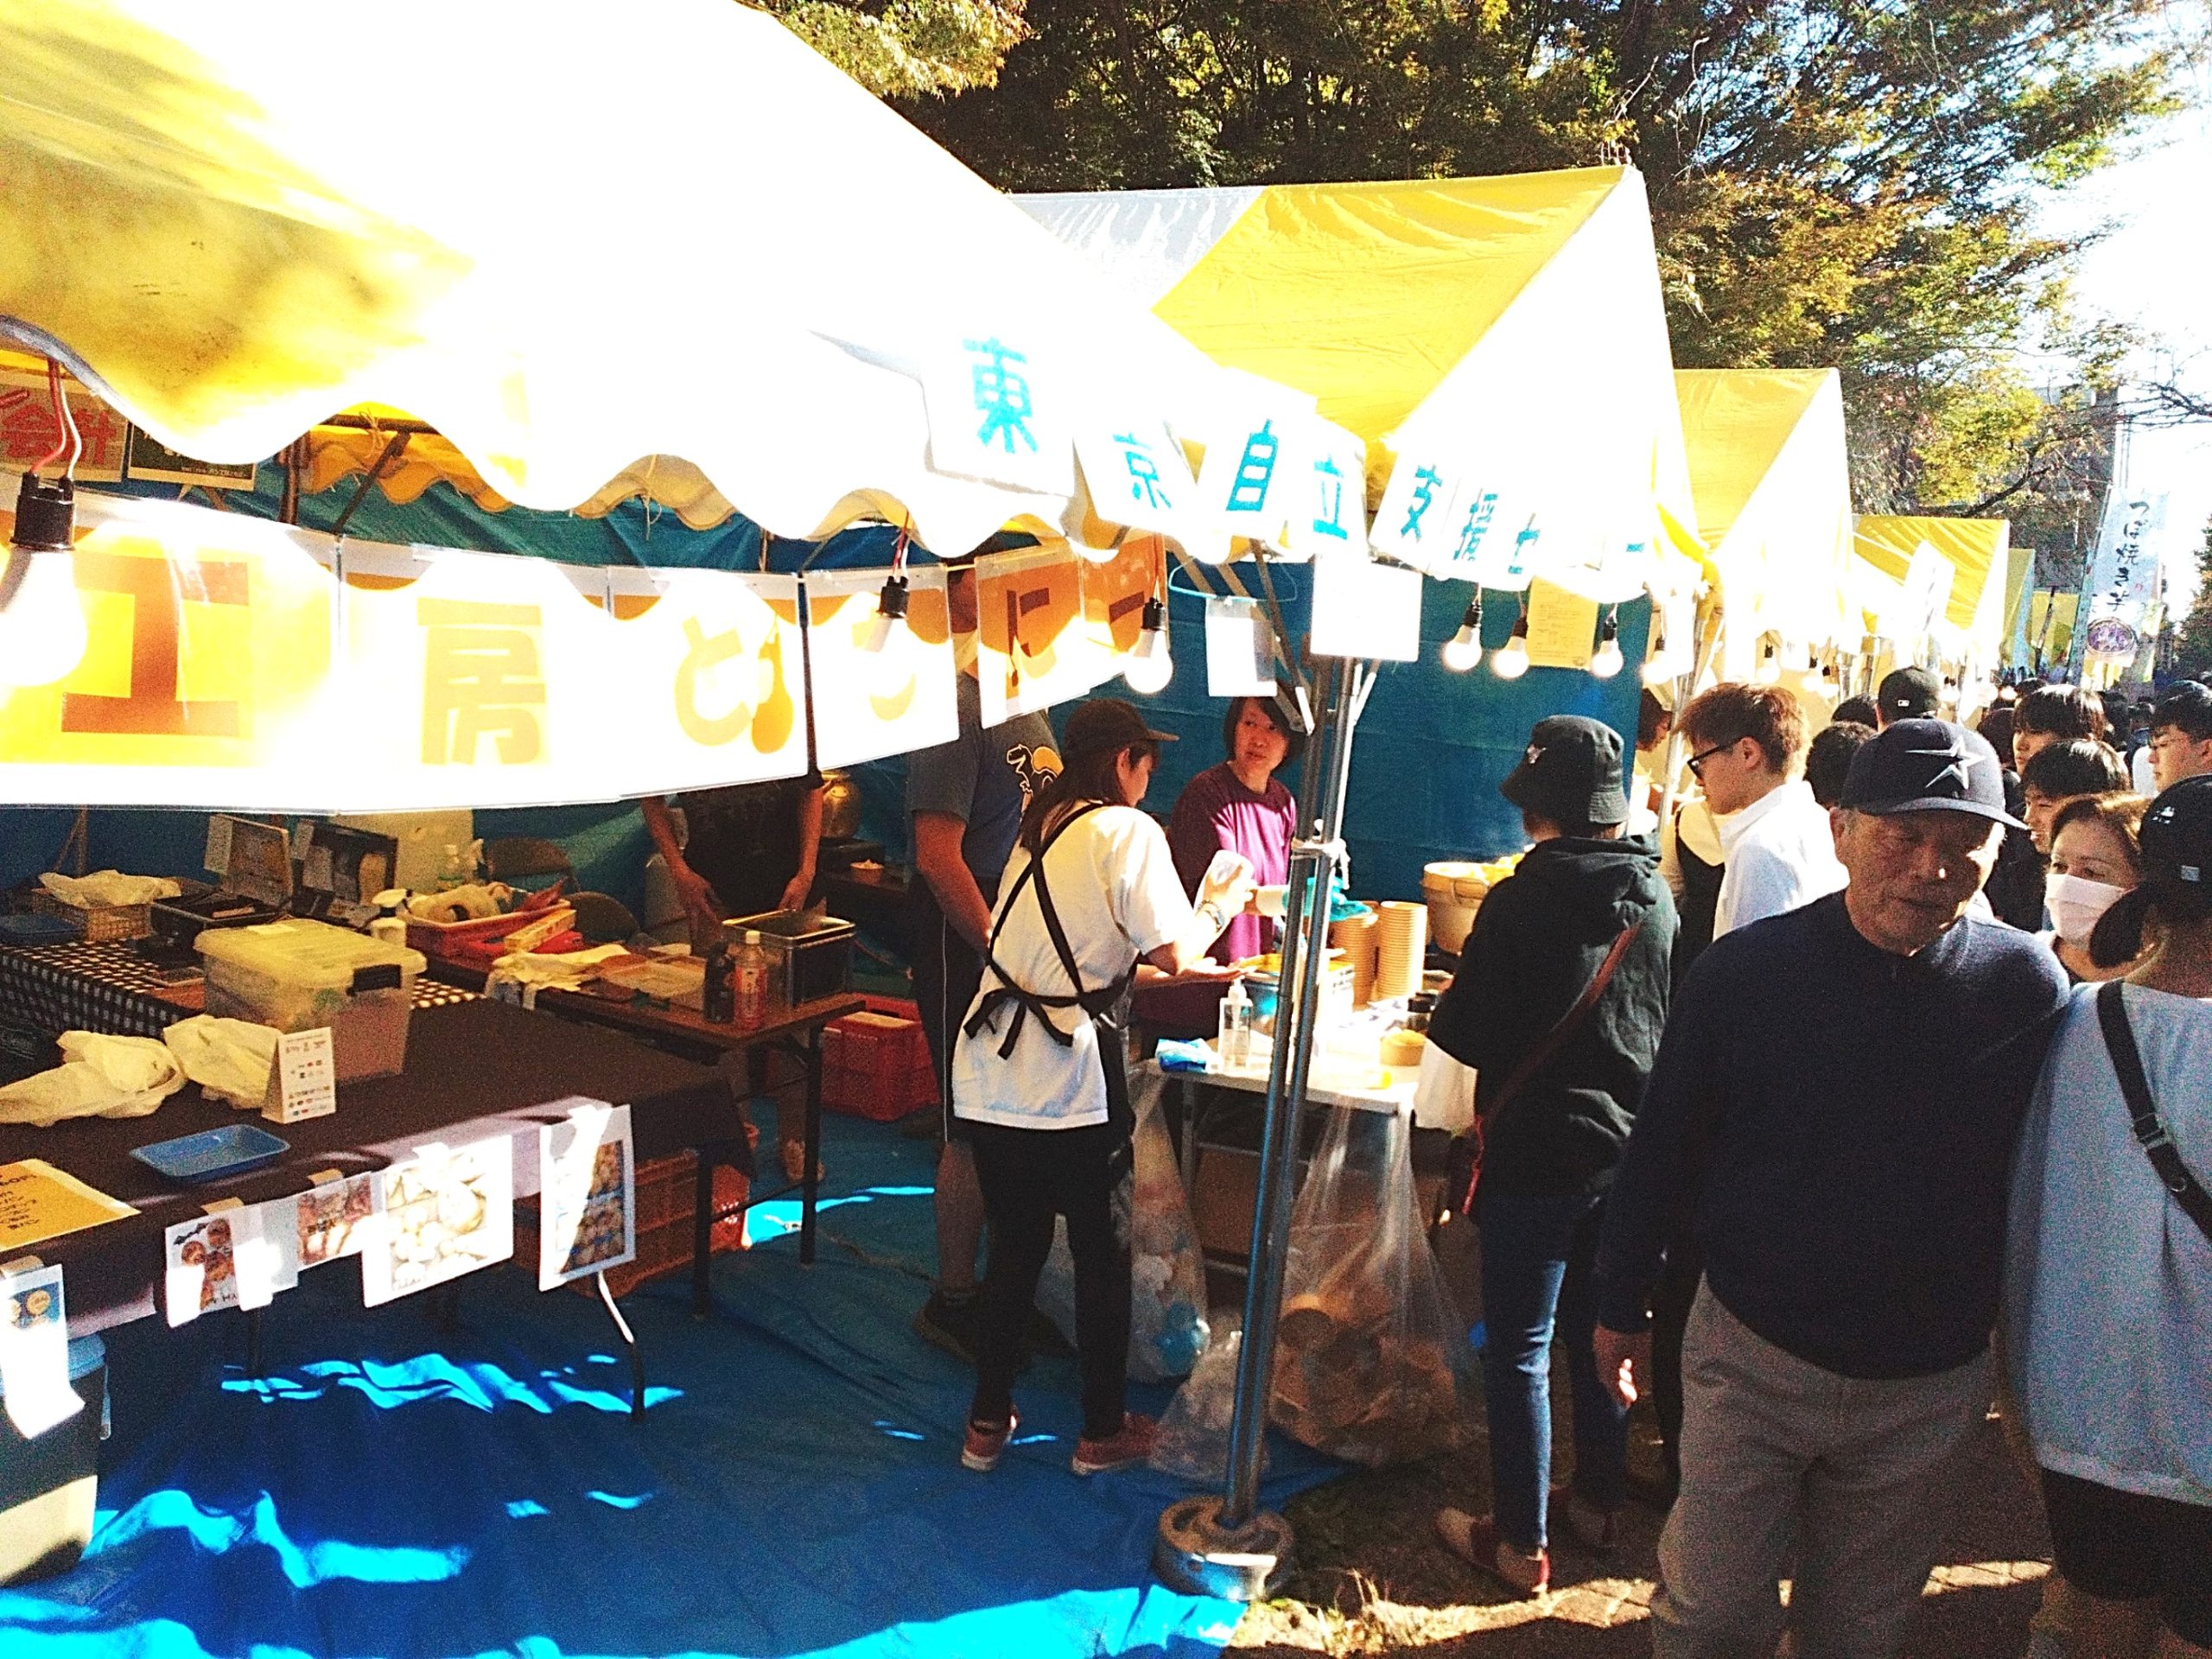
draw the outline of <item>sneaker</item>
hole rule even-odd
[[[994,1427],[971,1421],[967,1424],[961,1459],[963,1468],[978,1472],[988,1472],[996,1466],[1019,1422],[1018,1413],[1010,1412],[1007,1421]]]
[[[1448,1507],[1436,1511],[1432,1520],[1435,1532],[1446,1548],[1463,1560],[1495,1578],[1524,1599],[1542,1596],[1548,1589],[1550,1563],[1548,1553],[1541,1550],[1530,1556],[1501,1539],[1491,1517],[1477,1517]]]
[[[1548,1510],[1559,1527],[1585,1549],[1601,1554],[1611,1554],[1618,1542],[1619,1510],[1604,1509],[1566,1486],[1552,1488]]]
[[[981,1304],[975,1294],[957,1301],[948,1299],[941,1289],[934,1290],[912,1322],[916,1334],[972,1367],[976,1363]]]
[[[1085,1477],[1122,1470],[1147,1460],[1159,1440],[1159,1426],[1150,1416],[1128,1412],[1118,1433],[1106,1439],[1079,1438],[1070,1465],[1074,1475]]]

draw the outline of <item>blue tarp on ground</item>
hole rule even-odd
[[[314,1269],[270,1311],[267,1376],[245,1376],[239,1316],[213,1315],[174,1333],[146,1321],[109,1335],[115,1431],[103,1458],[102,1525],[91,1555],[68,1576],[0,1595],[0,1649],[14,1659],[415,1659],[434,1656],[747,1656],[1205,1655],[1223,1646],[1237,1615],[1230,1604],[1175,1595],[1150,1582],[1147,1564],[1159,1510],[1188,1488],[1147,1471],[1079,1481],[1066,1468],[1077,1416],[1072,1363],[1040,1359],[1018,1388],[1023,1434],[991,1476],[962,1471],[957,1447],[972,1376],[909,1332],[930,1254],[931,1146],[880,1128],[832,1119],[824,1149],[832,1179],[820,1262],[802,1270],[788,1236],[717,1263],[713,1319],[694,1323],[683,1282],[641,1289],[625,1302],[649,1360],[652,1408],[640,1424],[627,1417],[628,1370],[596,1305],[569,1292],[541,1296],[520,1270],[489,1272],[467,1281],[460,1329],[442,1331],[424,1299],[363,1311],[350,1263]],[[1272,1448],[1271,1502],[1326,1476],[1330,1465],[1279,1440]],[[763,1231],[795,1217],[787,1203],[754,1215]]]

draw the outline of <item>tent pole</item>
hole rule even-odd
[[[1318,785],[1319,834],[1297,837],[1291,851],[1280,984],[1287,1000],[1280,1000],[1270,1067],[1225,1494],[1183,1500],[1162,1514],[1154,1558],[1154,1571],[1173,1588],[1249,1602],[1274,1592],[1291,1571],[1295,1535],[1282,1516],[1259,1510],[1258,1490],[1293,1206],[1299,1130],[1315,1042],[1329,919],[1329,877],[1338,861],[1357,710],[1362,697],[1362,670],[1357,664],[1338,659],[1327,666],[1327,697],[1307,781]]]

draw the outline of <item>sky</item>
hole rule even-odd
[[[2082,312],[2107,315],[2161,340],[2180,367],[2181,382],[2200,395],[2212,397],[2212,66],[2198,65],[2191,79],[2195,105],[2140,140],[2130,156],[2049,204],[2044,220],[2056,230],[2109,224],[2110,232],[2084,257],[2075,288]],[[2130,486],[2169,497],[2165,521],[2156,539],[2171,582],[2181,577],[2192,590],[2207,518],[2212,517],[2212,423],[2133,432],[2128,461]],[[2203,14],[2204,0],[2175,6],[2177,15]]]

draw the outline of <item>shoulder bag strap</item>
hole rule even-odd
[[[2106,1043],[2132,1122],[2133,1130],[2164,1185],[2189,1218],[2212,1241],[2212,1198],[2183,1162],[2158,1116],[2124,1001],[2121,981],[2109,981],[2096,994],[2097,1010]]]
[[[1461,1213],[1470,1213],[1480,1171],[1480,1142],[1494,1131],[1503,1114],[1593,1011],[1643,924],[1640,921],[1625,927],[1613,943],[1590,983],[1559,1022],[1526,1054],[1467,1133],[1474,1138],[1476,1149],[1459,1208]]]

